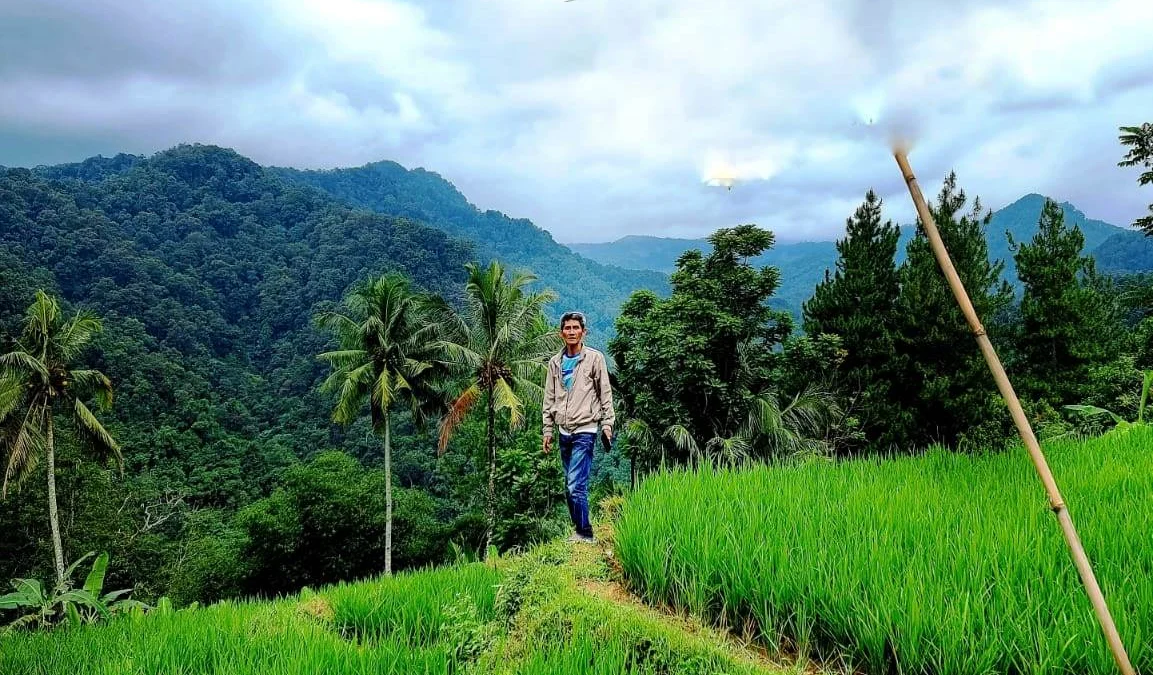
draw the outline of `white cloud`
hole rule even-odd
[[[698,235],[741,221],[777,228],[783,238],[835,236],[869,187],[887,198],[888,215],[907,223],[913,215],[887,144],[894,133],[916,136],[911,158],[927,194],[954,167],[965,190],[994,208],[1031,191],[1068,196],[1091,216],[1125,223],[1143,211],[1149,197],[1138,190],[1134,176],[1118,168],[1117,126],[1140,123],[1153,107],[1153,46],[1148,39],[1153,3],[1139,2],[838,0],[805,3],[678,0],[458,0],[424,4],[408,0],[306,0],[167,3],[145,13],[129,0],[106,0],[97,7],[75,0],[0,6],[0,22],[21,35],[0,46],[0,135],[73,138],[77,147],[149,153],[183,141],[218,142],[263,162],[310,167],[353,165],[384,158],[441,172],[478,205],[532,218],[562,241],[602,240],[628,233]],[[3,156],[0,164],[80,159],[60,156]],[[731,192],[701,184],[717,172],[735,178]]]

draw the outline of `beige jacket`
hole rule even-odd
[[[561,351],[550,359],[544,387],[543,412],[543,434],[546,439],[553,435],[554,425],[568,429],[573,429],[599,422],[603,428],[611,433],[615,419],[612,394],[605,356],[601,352],[585,345],[581,357],[574,371],[572,390],[568,392],[563,385],[561,373]]]

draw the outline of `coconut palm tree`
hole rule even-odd
[[[1123,159],[1119,162],[1117,166],[1126,167],[1139,166],[1146,169],[1138,178],[1138,184],[1142,186],[1153,183],[1153,124],[1145,123],[1140,126],[1126,126],[1120,127],[1121,135],[1119,140],[1123,146],[1128,146],[1130,149]],[[1153,203],[1149,207],[1150,215],[1137,219],[1134,225],[1144,231],[1146,235],[1153,236]]]
[[[454,432],[478,402],[483,400],[486,419],[488,472],[486,549],[491,546],[495,526],[496,414],[507,410],[513,428],[523,423],[526,399],[539,404],[543,396],[543,383],[549,358],[561,349],[559,334],[550,327],[543,314],[543,307],[556,298],[552,291],[530,292],[525,288],[537,278],[530,274],[517,274],[508,279],[502,266],[494,260],[486,269],[471,263],[465,266],[469,275],[463,313],[452,312],[443,304],[438,324],[444,335],[438,344],[446,367],[457,378],[452,400],[440,424],[439,451],[443,453]]]
[[[391,273],[361,284],[344,299],[344,311],[324,312],[316,316],[317,325],[336,334],[339,349],[320,354],[319,358],[329,363],[333,370],[321,386],[321,391],[337,393],[332,421],[347,426],[357,421],[367,405],[374,431],[383,436],[386,510],[385,571],[390,574],[392,570],[392,518],[391,413],[397,404],[407,405],[419,426],[433,410],[436,399],[434,345],[436,334],[435,326],[428,318],[429,296],[412,292],[407,278],[400,274]]]
[[[84,448],[101,459],[114,458],[123,470],[119,444],[104,427],[84,401],[92,398],[102,410],[111,407],[113,392],[110,380],[97,370],[74,369],[74,363],[102,328],[100,319],[82,310],[66,321],[56,300],[39,290],[27,312],[23,332],[15,351],[0,355],[0,446],[7,458],[1,494],[6,499],[10,482],[23,480],[34,470],[42,456],[46,459],[49,519],[57,580],[61,587],[65,582],[64,557],[59,525],[55,475],[55,417],[63,414],[74,423],[78,440]]]

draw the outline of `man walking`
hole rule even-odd
[[[569,541],[595,543],[589,517],[588,488],[593,454],[599,425],[607,440],[611,442],[615,418],[611,389],[605,356],[599,351],[583,345],[586,329],[585,316],[579,312],[567,312],[561,317],[560,331],[565,347],[550,359],[544,387],[543,416],[543,450],[546,454],[551,450],[554,425],[560,429],[560,452],[566,478],[566,493],[569,511],[575,531]]]

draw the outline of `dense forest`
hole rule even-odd
[[[437,174],[423,169],[407,170],[393,162],[377,162],[356,168],[315,171],[274,168],[276,174],[296,183],[318,187],[344,202],[394,216],[411,218],[441,229],[453,236],[475,241],[476,253],[482,263],[497,258],[513,269],[530,271],[539,278],[541,286],[555,290],[558,296],[550,314],[558,317],[564,310],[581,309],[588,314],[591,328],[590,343],[602,346],[611,335],[617,311],[633,290],[643,287],[667,295],[668,281],[664,274],[599,263],[575,254],[568,248],[556,242],[549,233],[526,219],[515,219],[494,210],[482,211],[470,203],[453,185]]]
[[[718,230],[704,248],[681,253],[666,286],[608,268],[584,267],[596,278],[554,288],[544,268],[516,327],[502,333],[478,318],[505,294],[502,268],[478,265],[520,246],[511,271],[560,259],[547,234],[524,247],[515,234],[532,224],[478,211],[436,175],[383,163],[347,172],[301,173],[262,167],[234,152],[213,146],[183,145],[147,158],[126,155],[0,173],[0,354],[14,353],[36,340],[36,314],[58,297],[61,318],[88,310],[102,325],[70,359],[98,393],[99,419],[123,457],[122,469],[90,454],[92,419],[77,412],[78,425],[60,425],[55,487],[66,563],[89,551],[110,552],[109,583],[149,600],[166,593],[178,603],[278,592],[379,573],[389,559],[401,570],[551,538],[565,528],[560,462],[540,452],[539,403],[493,383],[529,372],[508,365],[539,361],[557,302],[611,303],[627,297],[610,333],[621,435],[611,454],[598,456],[592,501],[663,465],[920,451],[936,443],[964,451],[997,449],[1013,440],[1011,425],[920,229],[907,243],[871,191],[847,222],[833,273],[822,277],[803,303],[800,322],[775,304],[783,271],[756,262],[777,245],[772,231],[752,225]],[[1004,280],[1009,260],[991,254],[992,216],[949,175],[932,208],[955,264],[1043,437],[1095,432],[1138,415],[1143,371],[1153,369],[1153,276],[1101,272],[1086,251],[1087,236],[1059,205],[1046,201],[1029,238],[1008,242],[1020,294]],[[338,342],[320,318],[342,310],[375,279],[380,293],[409,284],[439,310],[441,341],[455,344],[456,378],[433,398],[382,415],[353,405],[371,397],[353,364],[362,331],[345,331]],[[46,523],[46,466],[24,462],[0,504],[0,577],[51,577],[54,551]],[[404,356],[371,357],[363,367],[388,363],[416,378],[418,339]],[[19,445],[3,437],[10,471]],[[482,238],[485,250],[455,235]]]
[[[6,170],[0,177],[0,353],[10,352],[38,288],[60,298],[67,313],[83,307],[101,317],[104,330],[87,354],[87,365],[105,374],[115,386],[114,406],[101,417],[124,449],[123,475],[66,450],[57,462],[64,537],[69,559],[91,550],[111,551],[110,579],[140,586],[141,598],[165,591],[185,601],[244,591],[261,592],[376,570],[382,524],[368,505],[379,502],[381,446],[365,420],[345,428],[331,424],[331,399],[317,390],[326,368],[318,358],[330,340],[312,321],[316,313],[333,308],[355,283],[389,270],[404,273],[417,286],[458,304],[464,295],[465,263],[474,257],[471,244],[413,220],[354,209],[313,188],[291,183],[230,150],[189,144],[144,159],[123,155],[61,166]],[[392,469],[397,481],[398,567],[441,560],[453,542],[468,551],[480,546],[483,498],[470,467],[480,431],[467,424],[439,458],[433,432],[417,435],[404,418],[398,421]],[[29,477],[0,501],[0,579],[23,574],[43,575],[50,569],[42,481]],[[532,534],[533,514],[558,504],[555,482],[517,496],[500,543],[513,544]],[[280,579],[264,573],[262,566],[281,566],[298,554],[296,565],[337,567]],[[340,563],[313,559],[317,549],[357,549],[359,560]]]
[[[804,333],[796,333],[792,316],[769,302],[782,284],[780,270],[753,263],[775,244],[772,233],[750,225],[720,230],[709,239],[710,253],[690,249],[677,259],[669,298],[640,290],[625,305],[610,349],[617,363],[628,427],[636,431],[635,457],[649,470],[669,463],[738,462],[796,455],[849,456],[914,452],[938,444],[953,448],[988,451],[1016,442],[1016,433],[962,313],[947,286],[920,223],[903,259],[897,254],[902,231],[883,217],[881,199],[871,191],[846,224],[846,236],[837,242],[836,271],[818,284],[802,308]],[[1017,298],[1005,277],[1006,260],[990,256],[988,239],[992,214],[967,195],[951,172],[930,208],[953,262],[990,339],[1011,374],[1030,420],[1043,438],[1089,433],[1138,416],[1142,407],[1144,374],[1153,367],[1153,275],[1102,275],[1085,251],[1085,236],[1078,225],[1066,223],[1061,205],[1046,200],[1031,239],[1009,242],[1022,293]]]

